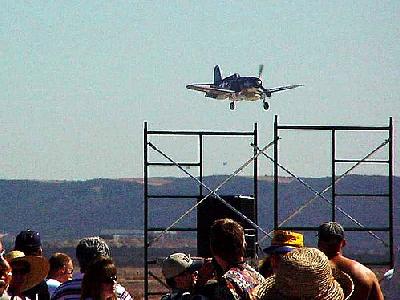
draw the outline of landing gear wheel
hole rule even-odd
[[[230,102],[230,109],[233,110],[235,109],[235,105],[234,102]]]
[[[269,103],[267,102],[263,102],[263,106],[264,110],[268,110],[269,108]]]

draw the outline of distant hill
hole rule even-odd
[[[101,229],[143,229],[143,179],[93,179],[84,181],[44,181],[22,180],[0,180],[0,232],[8,233],[13,236],[21,230],[31,228],[41,232],[43,239],[52,240],[73,239],[100,233]],[[370,198],[363,197],[351,198],[339,197],[336,203],[362,223],[372,226],[384,226],[388,225],[386,200],[378,197]],[[313,197],[313,193],[308,190],[296,180],[289,178],[280,178],[279,186],[281,222],[302,204]],[[150,202],[151,226],[167,226],[195,203],[191,201],[154,199]],[[338,183],[336,193],[370,193],[377,194],[387,192],[387,178],[382,176],[371,176],[351,175]],[[189,178],[150,178],[149,193],[156,195],[170,194],[193,195],[198,193],[198,184]],[[260,177],[258,182],[259,192],[258,208],[259,222],[262,228],[271,229],[273,225],[273,182],[270,177]],[[323,200],[317,199],[286,224],[288,225],[304,225],[317,226],[329,218],[330,206]],[[252,195],[252,179],[248,177],[236,177],[219,191],[218,195]],[[330,178],[302,178],[317,191],[321,191],[330,185]],[[203,179],[209,188],[214,188],[228,176],[210,176]],[[195,226],[197,214],[193,213],[183,220],[180,226]],[[394,201],[398,204],[400,177],[394,177]],[[348,218],[338,213],[338,220],[346,226],[355,227]],[[324,195],[330,200],[330,190]]]

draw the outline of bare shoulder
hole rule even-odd
[[[383,297],[378,280],[374,272],[370,269],[364,265],[356,261],[342,256],[339,258],[334,260],[333,263],[341,270],[345,272],[350,275],[353,280],[355,287],[354,295],[354,299],[383,299]]]
[[[356,278],[358,281],[363,282],[366,284],[371,285],[374,281],[378,282],[375,273],[370,269],[364,265],[354,260],[344,257],[343,256],[340,260],[339,266],[342,270],[346,272],[354,278]]]

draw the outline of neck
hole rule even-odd
[[[331,252],[327,252],[325,253],[329,260],[330,259],[331,259],[342,255],[341,251],[329,251]]]
[[[244,257],[239,257],[235,263],[230,263],[223,259],[217,256],[215,258],[217,262],[221,267],[224,272],[228,271],[231,267],[244,262]]]

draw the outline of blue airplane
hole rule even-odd
[[[214,83],[208,84],[194,84],[186,85],[186,88],[198,91],[205,92],[205,97],[208,97],[216,99],[223,100],[229,99],[230,103],[230,110],[235,110],[235,101],[256,101],[262,98],[264,110],[268,110],[269,104],[266,100],[266,98],[270,98],[273,93],[285,90],[293,89],[304,85],[298,85],[300,84],[271,88],[265,88],[263,87],[261,78],[263,70],[263,65],[259,65],[259,73],[258,77],[242,77],[236,73],[228,77],[222,78],[220,69],[217,64],[214,68]]]

